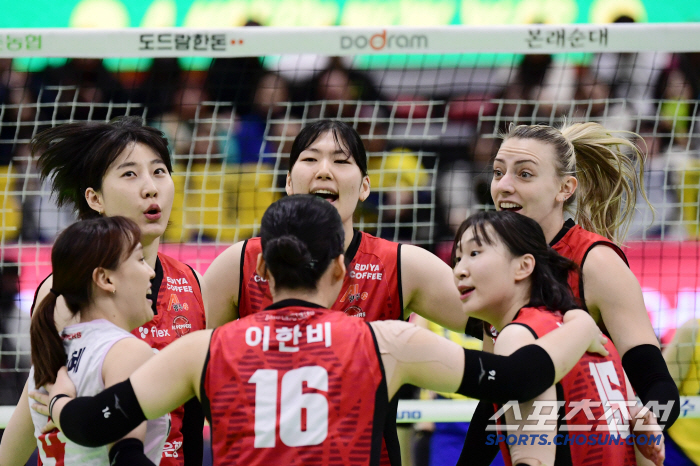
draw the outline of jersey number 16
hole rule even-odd
[[[328,392],[328,373],[325,368],[318,366],[308,366],[288,371],[282,377],[279,397],[280,403],[279,435],[283,444],[292,447],[318,445],[326,439],[328,432],[328,401],[322,393],[302,393],[303,382],[309,388]],[[256,385],[255,402],[255,437],[254,444],[255,448],[274,448],[276,443],[276,435],[279,370],[257,369],[248,382]],[[306,416],[304,429],[302,416],[304,411]]]

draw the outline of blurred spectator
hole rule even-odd
[[[628,236],[631,239],[680,239],[685,235],[679,225],[680,215],[678,191],[679,177],[684,162],[682,152],[672,150],[669,137],[659,134],[654,121],[644,120],[640,126],[639,133],[643,139],[637,144],[647,155],[644,177],[644,189],[649,202],[655,207],[653,212],[642,196],[638,196],[635,215],[632,222]]]
[[[590,68],[586,67],[581,67],[578,71],[578,76],[574,98],[576,102],[573,111],[574,118],[583,121],[604,121],[606,126],[608,121],[606,113],[609,107],[610,88],[607,84],[595,78]],[[618,128],[620,124],[615,124],[611,122],[611,126]]]
[[[356,211],[362,218],[360,223],[378,223],[379,229],[372,234],[395,241],[413,241],[429,237],[429,228],[420,224],[429,225],[431,220],[430,177],[422,162],[422,154],[403,147],[391,147],[389,143],[388,126],[381,118],[370,118],[375,112],[374,106],[366,105],[358,110],[359,122],[356,128],[363,141],[368,157],[368,173],[370,178],[371,194]],[[371,229],[363,227],[366,232]]]
[[[309,108],[309,117],[314,118],[354,118],[358,117],[364,103],[371,103],[381,100],[380,94],[368,75],[358,70],[349,70],[339,57],[334,57],[330,61],[326,69],[312,79],[305,89],[301,91],[300,99],[307,101],[314,102]]]
[[[26,156],[26,151],[21,150],[24,143],[31,138],[37,109],[37,100],[31,88],[31,79],[29,73],[15,70],[12,66],[12,59],[0,59],[0,104],[3,108],[0,129],[0,165],[8,165],[16,153]]]
[[[236,164],[247,163],[257,163],[262,155],[278,153],[287,154],[291,148],[291,144],[301,128],[299,121],[290,102],[290,92],[289,83],[276,73],[268,72],[260,76],[256,83],[251,107],[247,113],[239,114],[237,106],[235,122],[227,153],[227,162]]]
[[[634,120],[654,115],[654,104],[651,100],[654,92],[653,85],[669,62],[669,55],[664,53],[646,52],[644,53],[604,53],[596,55],[590,66],[591,72],[596,81],[606,84],[610,90],[610,97],[620,100],[610,105],[606,119],[605,126],[612,129],[631,130],[634,126]],[[629,16],[624,15],[617,18],[613,23],[635,23],[634,19]]]
[[[694,53],[683,53],[678,55],[678,64],[679,68],[684,74],[690,83],[692,90],[692,99],[700,99],[700,52],[696,52]]]
[[[658,112],[660,129],[672,139],[672,143],[684,148],[689,148],[691,122],[696,103],[689,101],[694,98],[691,82],[683,68],[679,66],[678,60],[674,59],[669,67],[660,74],[656,88],[656,97],[660,100]]]
[[[208,95],[214,100],[234,107],[237,115],[246,115],[252,111],[254,90],[265,70],[259,57],[241,57],[239,58],[215,58],[210,67],[205,85]],[[261,26],[256,21],[248,21],[244,26],[251,27]]]
[[[80,120],[105,121],[126,113],[124,105],[127,101],[127,95],[114,75],[105,68],[101,59],[69,59],[62,67],[48,67],[37,76],[37,86],[41,87],[42,104],[52,104],[45,109],[42,119],[61,122]]]
[[[466,160],[457,160],[448,167],[441,169],[437,182],[438,198],[445,211],[446,221],[449,228],[450,236],[453,236],[459,226],[481,203],[476,191],[478,185],[483,184],[488,177],[481,173],[475,173],[472,164]]]
[[[137,93],[139,101],[143,103],[147,110],[147,116],[150,121],[158,120],[165,113],[173,110],[173,96],[177,89],[180,82],[182,72],[177,58],[154,58],[151,65]]]
[[[199,71],[180,71],[173,77],[175,84],[168,86],[171,92],[164,107],[164,113],[151,124],[161,129],[168,139],[176,162],[187,163],[191,160],[195,163],[204,163],[208,160],[221,160],[224,156],[224,147],[226,143],[226,129],[217,125],[213,113],[213,105],[206,102],[211,100],[203,85],[207,74]]]
[[[11,59],[0,59],[0,119],[0,240],[6,241],[15,239],[19,236],[22,229],[22,207],[20,203],[20,192],[32,191],[31,180],[21,179],[16,175],[29,172],[29,154],[26,142],[31,138],[37,109],[37,100],[31,89],[29,73],[19,71],[13,68]]]
[[[518,102],[509,102],[504,104],[502,112],[505,117],[504,122],[512,121],[518,124],[535,124],[543,121],[548,122],[551,118],[560,115],[562,110],[557,108],[559,102],[564,102],[568,108],[569,103],[573,98],[576,86],[576,71],[574,67],[565,62],[554,60],[552,55],[533,55],[524,55],[513,79],[509,80],[501,98],[505,100],[526,100],[531,102],[526,103]]]

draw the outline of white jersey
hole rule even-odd
[[[107,354],[115,343],[125,338],[136,338],[131,334],[106,320],[100,319],[65,327],[61,334],[67,359],[68,373],[77,390],[77,396],[94,396],[105,389],[102,374],[103,363]],[[107,446],[95,448],[84,447],[71,442],[58,429],[46,434],[41,434],[41,428],[47,423],[48,418],[30,409],[41,462],[47,466],[79,465],[94,466],[109,466]],[[147,431],[144,443],[144,449],[147,457],[157,465],[160,463],[162,450],[170,428],[170,414],[147,422]],[[34,368],[29,373],[28,386],[29,391],[34,390]],[[34,401],[29,399],[30,406]]]

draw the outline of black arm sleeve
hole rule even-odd
[[[493,404],[484,401],[480,401],[471,420],[462,451],[456,466],[489,466],[497,455],[499,450],[499,444],[495,442],[491,445],[487,444],[487,433],[486,428],[488,424],[494,422],[489,420],[494,413],[494,409]]]
[[[546,350],[537,345],[532,344],[522,347],[509,356],[501,356],[479,351],[465,349],[465,367],[462,382],[457,392],[465,396],[495,403],[504,404],[512,399],[521,402],[531,400],[542,393],[554,384],[555,376],[554,364]]]
[[[666,405],[664,414],[669,413],[665,421],[658,411],[654,410],[660,424],[665,430],[673,424],[680,415],[680,403],[679,392],[664,360],[660,349],[654,345],[644,344],[632,348],[626,352],[622,359],[622,365],[634,389],[644,405],[650,402],[655,402],[662,406]],[[671,403],[670,409],[666,409],[669,403]]]
[[[134,438],[128,438],[118,442],[109,450],[109,466],[155,466],[154,463],[147,458],[144,452],[144,446],[142,441]]]
[[[64,434],[73,442],[86,447],[95,447],[114,442],[123,437],[143,422],[146,418],[139,404],[129,379],[112,386],[92,397],[79,397],[66,404],[60,414],[60,424]]]
[[[185,466],[201,466],[203,459],[203,434],[204,416],[202,406],[197,398],[193,398],[184,404],[184,415],[182,427],[183,441],[182,448]]]

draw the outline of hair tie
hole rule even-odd
[[[61,294],[61,293],[57,291],[52,288],[51,287],[50,292],[53,293],[56,297],[57,299]]]
[[[319,262],[316,260],[312,260],[307,264],[307,268],[312,269],[312,270],[315,269],[316,265]]]

